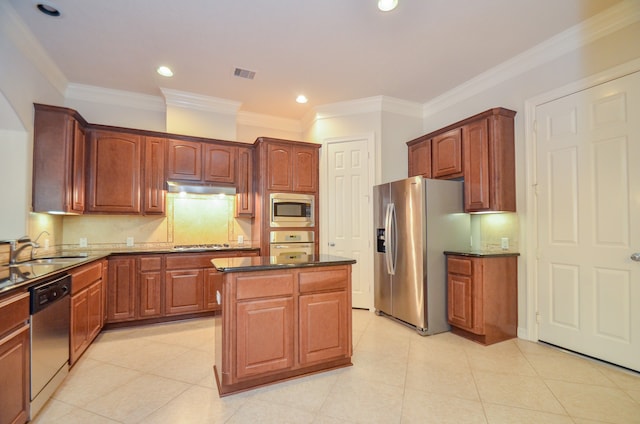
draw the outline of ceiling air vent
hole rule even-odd
[[[256,72],[240,68],[235,68],[234,72],[234,76],[235,76],[248,79],[254,79]]]

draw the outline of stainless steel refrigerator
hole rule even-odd
[[[470,242],[470,216],[463,212],[463,183],[459,181],[440,180],[412,177],[407,179],[374,186],[374,219],[376,243],[374,257],[375,290],[374,306],[378,315],[387,315],[413,327],[422,335],[430,335],[450,330],[447,321],[446,259],[443,251],[469,250]]]

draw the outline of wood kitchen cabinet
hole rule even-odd
[[[30,337],[29,314],[29,292],[24,292],[0,299],[0,423],[26,423],[29,419],[30,397]]]
[[[163,285],[163,259],[162,255],[146,255],[138,258],[138,273],[137,277],[139,289],[138,317],[145,318],[159,317],[163,315],[162,293]]]
[[[450,179],[462,176],[463,171],[462,166],[462,132],[460,128],[457,128],[433,137],[431,141],[432,165],[432,178],[445,178]]]
[[[165,183],[166,179],[165,174],[166,139],[155,137],[145,137],[144,144],[144,157],[142,193],[143,193],[143,214],[148,215],[157,214],[164,215],[165,211],[165,196],[166,198]]]
[[[352,351],[351,336],[351,265],[335,265],[331,266],[224,272],[222,295],[223,309],[216,327],[216,378],[221,396],[250,388],[301,375],[349,365]]]
[[[319,268],[306,271],[302,271],[298,274],[299,294],[299,307],[300,365],[307,365],[342,357],[348,355],[350,348],[350,338],[346,333],[351,330],[348,326],[351,301],[350,295],[347,291],[350,279],[350,267],[334,267],[330,269]]]
[[[514,119],[516,112],[502,108],[494,108],[407,142],[409,155],[408,156],[409,176],[421,175],[427,178],[443,178],[450,179],[462,177],[464,181],[464,203],[466,212],[516,212],[515,174]]]
[[[488,345],[515,337],[517,332],[517,255],[488,255],[472,257],[450,253],[447,256],[448,321],[452,328],[452,332],[481,343]]]
[[[499,211],[516,212],[515,174],[514,117],[516,112],[500,108],[484,114],[463,126],[463,136],[465,195],[465,211],[470,212]]]
[[[52,211],[73,214],[82,214],[85,209],[85,165],[86,133],[85,128],[87,124],[78,113],[70,109],[38,104],[34,104],[35,111],[34,126],[32,204],[34,212],[48,212]]]
[[[168,143],[168,159],[167,180],[173,180],[209,183],[218,183],[232,185],[236,183],[236,167],[238,152],[238,147],[228,142],[202,142],[170,139]]]
[[[257,139],[265,153],[265,174],[260,176],[267,180],[266,189],[275,192],[303,192],[316,193],[318,189],[318,151],[320,146],[309,143],[293,142],[282,140],[263,138]]]
[[[127,256],[109,257],[108,264],[107,299],[107,323],[135,320],[136,318],[136,305],[139,297],[136,288],[136,258]]]
[[[69,271],[72,277],[71,294],[70,337],[70,365],[74,365],[75,363],[88,347],[99,333],[103,326],[105,301],[103,295],[103,261],[97,261]]]
[[[253,164],[254,156],[254,149],[251,147],[238,147],[237,189],[236,200],[236,209],[235,211],[236,217],[254,217],[254,168]]]
[[[87,211],[95,213],[116,213],[137,214],[141,213],[141,197],[140,193],[142,148],[142,139],[140,135],[123,132],[97,129],[90,131],[89,141],[88,186],[88,200]]]
[[[408,146],[408,155],[409,159],[408,168],[408,173],[409,177],[418,176],[422,176],[426,178],[432,178],[431,139],[423,137],[407,142]]]

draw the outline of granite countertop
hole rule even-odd
[[[469,250],[464,251],[445,251],[444,254],[447,255],[454,255],[470,257],[494,257],[517,256],[521,255],[517,252],[505,251],[485,251]]]
[[[18,289],[27,287],[43,280],[81,265],[113,255],[167,254],[176,254],[210,252],[241,251],[259,250],[259,248],[248,244],[239,246],[231,246],[220,248],[195,248],[191,249],[161,248],[141,248],[107,249],[86,249],[86,251],[70,250],[58,251],[54,256],[57,260],[50,263],[46,261],[47,256],[39,257],[34,259],[46,259],[42,262],[29,264],[21,263],[10,266],[8,264],[0,265],[0,295]]]
[[[306,255],[301,258],[282,259],[278,257],[274,256],[242,257],[213,259],[211,262],[218,271],[223,272],[236,272],[259,271],[279,269],[309,267],[331,266],[338,265],[351,265],[357,262],[353,259],[338,256],[324,255]]]

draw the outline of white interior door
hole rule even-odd
[[[537,143],[538,288],[539,340],[640,371],[640,263],[632,260],[630,255],[640,251],[640,71],[536,107]]]
[[[327,188],[328,218],[328,242],[327,253],[354,259],[358,262],[352,267],[352,307],[370,309],[373,303],[372,292],[372,279],[371,227],[371,196],[369,152],[369,140],[365,138],[344,140],[327,142],[328,184]]]

